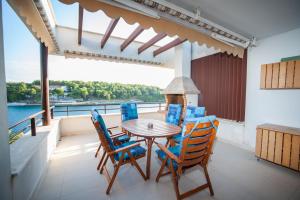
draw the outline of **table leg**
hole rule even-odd
[[[146,178],[149,179],[150,179],[151,162],[151,158],[152,146],[154,140],[152,138],[148,138],[147,141],[147,156],[146,171]]]

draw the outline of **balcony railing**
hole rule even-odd
[[[15,131],[13,131],[18,133],[21,132],[26,132],[30,126],[31,134],[32,136],[36,136],[36,125],[40,123],[43,119],[43,117],[39,117],[44,113],[45,113],[45,110],[42,110],[29,116],[19,121],[13,125],[9,127],[9,129],[10,131],[17,128],[17,127],[21,127]],[[50,107],[50,112],[51,118],[52,120],[54,116],[54,112],[53,111],[55,106],[51,106],[53,107]],[[29,122],[27,121],[30,121],[30,125],[26,124]]]
[[[120,113],[120,103],[109,103],[107,104],[60,104],[50,107],[51,119],[55,116],[64,116],[77,115],[88,114],[93,109],[97,109],[100,113],[104,114],[113,113]],[[13,133],[26,132],[31,130],[31,136],[36,136],[36,128],[37,124],[40,124],[43,119],[42,114],[46,111],[42,110],[35,113],[25,118],[10,126],[9,128]],[[148,111],[162,111],[165,107],[165,102],[151,102],[147,103],[141,102],[142,103],[137,103],[137,107],[139,112]]]
[[[94,109],[98,110],[102,114],[116,113],[120,113],[120,103],[109,103],[107,104],[60,104],[62,105],[57,104],[55,105],[54,114],[56,116],[67,116],[74,115],[89,114],[92,109]],[[159,111],[163,110],[165,106],[165,102],[151,102],[143,103],[145,102],[141,102],[136,104],[139,112],[148,111]]]

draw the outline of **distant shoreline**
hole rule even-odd
[[[121,101],[105,102],[95,102],[91,101],[83,102],[74,102],[66,103],[68,102],[60,103],[54,103],[51,105],[57,105],[61,106],[68,105],[83,105],[81,106],[88,105],[99,105],[103,104],[117,105],[121,103],[125,102],[127,101],[121,100],[123,101],[119,100]],[[26,103],[10,102],[12,103],[7,103],[7,106],[39,106],[42,104],[36,103]],[[164,102],[147,102],[135,100],[134,102],[139,103],[144,103],[149,104],[154,103],[152,104],[159,103],[166,103]]]

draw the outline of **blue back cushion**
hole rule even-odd
[[[181,113],[182,108],[180,104],[169,104],[168,111],[166,118],[166,122],[170,124],[179,125]]]
[[[95,110],[92,111],[92,116],[94,120],[98,121],[99,124],[101,129],[102,129],[102,133],[98,133],[101,134],[103,133],[105,137],[108,142],[111,149],[114,150],[115,150],[115,147],[109,133],[108,132],[104,121],[101,115]]]
[[[136,103],[128,102],[129,103],[125,103],[121,104],[121,117],[122,121],[125,121],[134,119],[138,119],[137,105]]]
[[[202,107],[190,106],[191,105],[187,106],[186,111],[186,112],[185,116],[184,121],[186,121],[186,119],[193,118],[197,118],[206,116],[205,115],[205,107]]]

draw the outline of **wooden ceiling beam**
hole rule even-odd
[[[133,42],[136,37],[138,37],[138,35],[140,35],[144,30],[145,29],[140,26],[138,26],[131,34],[122,44],[120,48],[122,52],[131,42]]]
[[[107,41],[112,33],[118,22],[120,18],[115,18],[117,19],[111,19],[110,23],[104,35],[101,40],[101,48],[105,48],[104,47]]]
[[[154,51],[153,54],[154,57],[160,54],[161,53],[162,53],[184,42],[188,40],[187,39],[181,40],[183,39],[178,38],[174,40],[164,46],[161,47]]]
[[[83,7],[82,7],[79,5],[78,25],[78,44],[81,45],[82,36],[82,32],[83,18]]]
[[[162,39],[166,36],[168,35],[165,33],[159,33],[156,35],[148,41],[142,45],[142,46],[138,48],[138,54],[142,53],[144,51],[153,45],[157,42]]]

